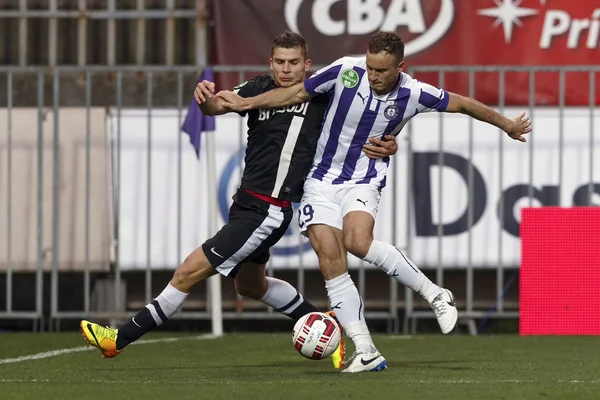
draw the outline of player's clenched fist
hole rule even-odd
[[[206,80],[202,80],[204,81],[198,83],[194,92],[194,96],[196,101],[198,105],[202,104],[212,97],[215,89],[215,83]]]

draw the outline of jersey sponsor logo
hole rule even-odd
[[[407,41],[405,49],[405,55],[411,55],[427,49],[437,42],[444,36],[451,26],[454,18],[454,0],[448,0],[315,0],[311,1],[299,0],[286,0],[284,11],[285,20],[290,30],[301,33],[298,27],[307,25],[305,20],[300,21],[300,16],[311,15],[310,23],[315,30],[324,36],[359,35],[369,35],[377,31],[390,31],[407,30],[413,38]],[[353,10],[341,18],[335,16],[340,14],[333,11],[334,7],[339,9],[340,5],[346,10]],[[435,1],[439,4],[437,14],[431,18],[430,14],[431,4]],[[311,12],[306,11],[310,6]]]
[[[352,69],[347,69],[342,72],[341,77],[341,81],[345,88],[353,88],[358,85],[359,79],[357,72]]]
[[[269,119],[274,115],[280,113],[292,113],[296,115],[306,116],[307,111],[309,103],[308,101],[301,103],[297,104],[286,107],[270,109],[258,109],[259,113],[258,118],[259,121],[265,121]]]

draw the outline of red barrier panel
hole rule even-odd
[[[520,299],[520,335],[600,335],[600,208],[585,207],[562,208],[558,207],[523,208],[520,232],[521,240]]]
[[[396,31],[405,41],[406,68],[431,65],[480,66],[514,65],[521,66],[567,65],[596,66],[599,62],[600,33],[598,27],[600,8],[597,0],[314,0],[214,0],[210,11],[211,19],[212,64],[235,65],[268,65],[273,37],[287,29],[301,33],[307,39],[313,64],[326,65],[345,55],[364,55],[370,37],[379,30]],[[591,81],[588,72],[570,72],[565,75],[564,105],[589,106]],[[560,104],[559,72],[543,72],[535,74],[535,105],[554,106]],[[529,72],[512,72],[505,75],[505,105],[529,106]],[[499,104],[499,73],[476,73],[475,98],[487,104]],[[469,95],[468,73],[447,73],[443,85],[447,90]],[[246,74],[240,78],[237,73],[217,73],[218,90],[228,89],[258,74]],[[438,74],[415,74],[418,79],[438,86]],[[600,100],[600,80],[596,74],[595,87],[596,105]]]

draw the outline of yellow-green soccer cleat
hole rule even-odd
[[[338,347],[331,356],[332,361],[335,369],[341,369],[344,363],[345,359],[345,345],[343,335],[343,330],[333,311],[328,311],[330,312],[326,312],[327,315],[332,317],[338,324],[340,331],[340,342]]]
[[[121,351],[116,349],[116,342],[118,330],[114,328],[102,326],[101,325],[84,320],[79,323],[84,337],[89,344],[99,349],[102,353],[104,358],[112,358],[118,355]]]
[[[343,337],[341,337],[339,346],[331,356],[333,364],[335,369],[341,369],[344,363],[345,359],[345,346]]]

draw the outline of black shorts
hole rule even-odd
[[[203,251],[213,267],[224,276],[235,277],[240,265],[246,262],[253,262],[259,264],[265,264],[270,258],[270,248],[278,242],[285,233],[292,219],[293,211],[291,207],[283,208],[270,204],[257,198],[240,188],[233,197],[234,201],[229,211],[229,222],[213,237],[205,242],[202,246]]]

